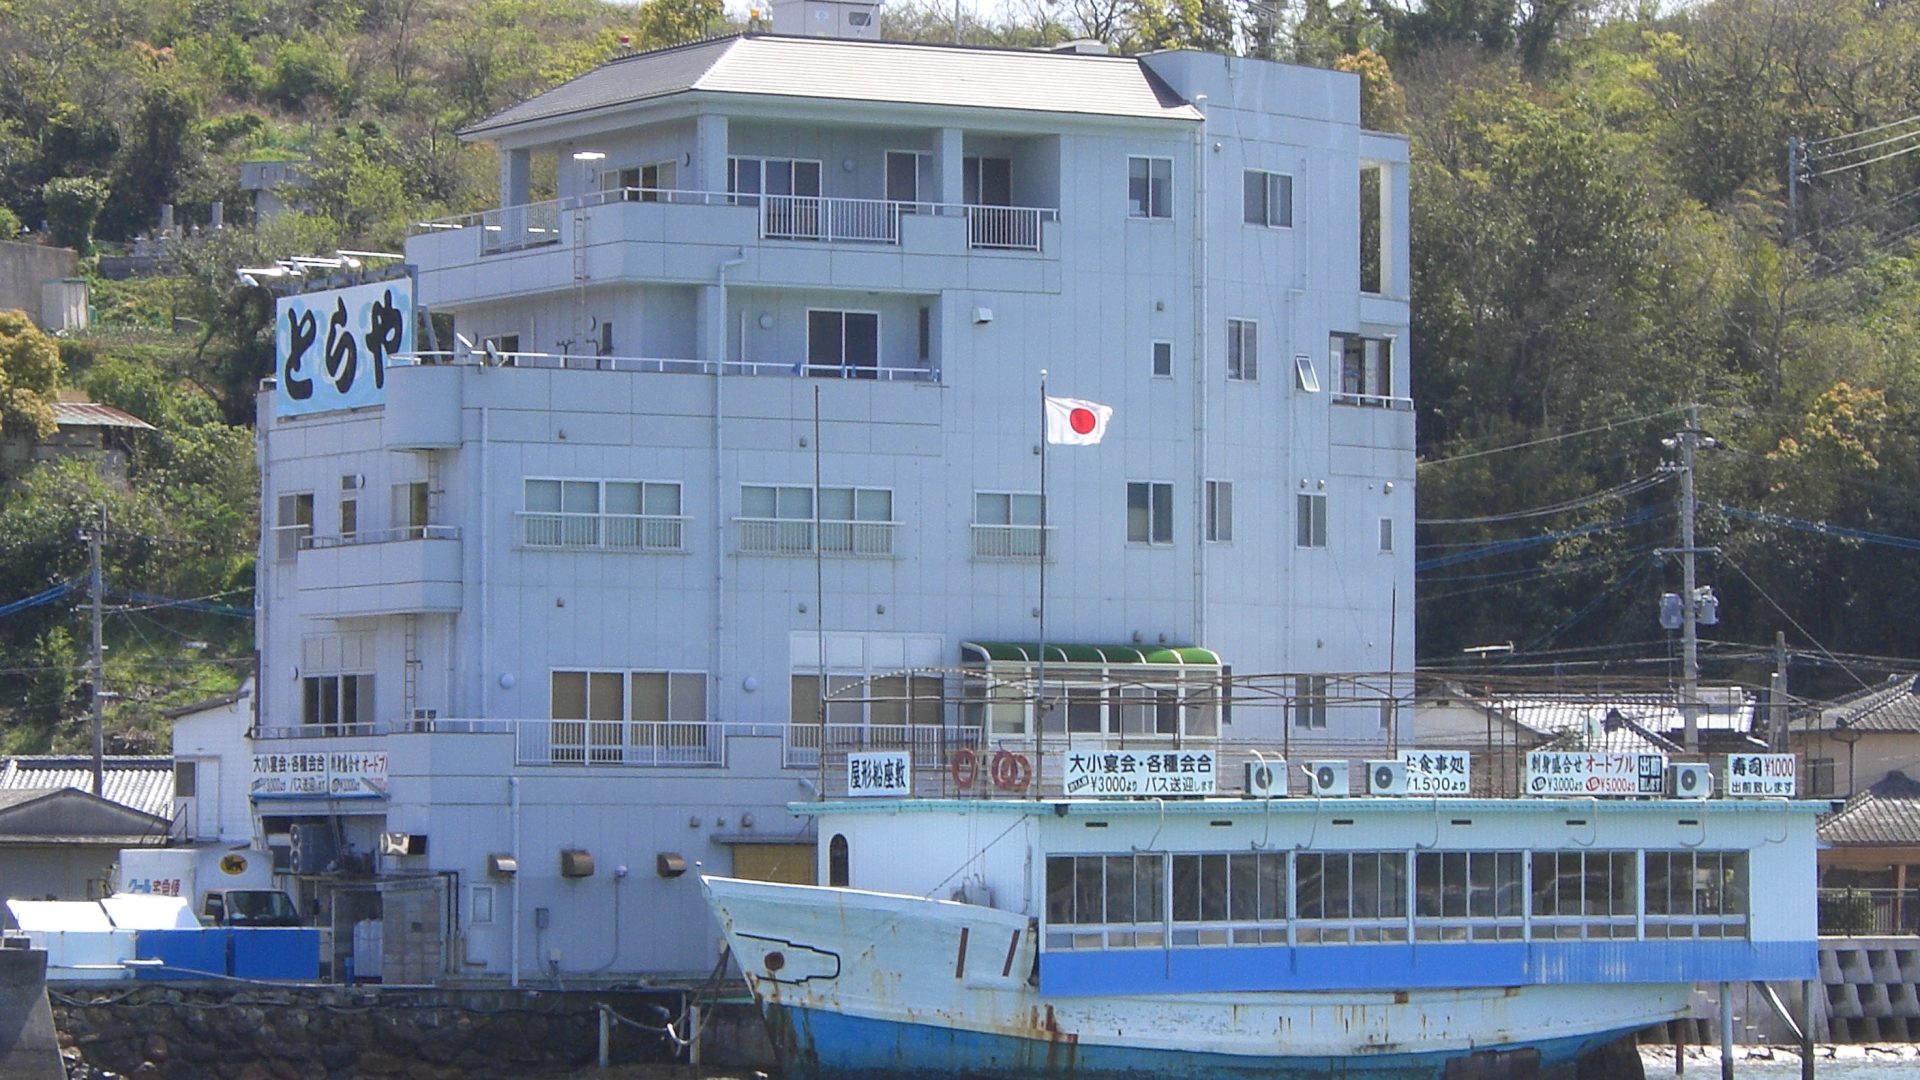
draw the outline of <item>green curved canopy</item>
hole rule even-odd
[[[1127,644],[1105,645],[1059,644],[1048,642],[1045,647],[1046,663],[1129,665],[1221,666],[1222,662],[1216,653],[1208,649],[1190,646],[1147,646]],[[1040,658],[1040,645],[1036,643],[994,642],[963,642],[960,647],[963,663],[1011,662],[1036,664]]]

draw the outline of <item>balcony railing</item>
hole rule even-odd
[[[974,557],[983,560],[1036,562],[1040,559],[1043,547],[1043,534],[1048,531],[1045,527],[1037,525],[977,524],[972,525]]]
[[[931,724],[892,724],[828,723],[824,728],[829,758],[851,752],[882,750],[904,750],[912,753],[916,762],[944,765],[951,750],[976,749],[983,745],[980,727]],[[821,747],[822,725],[796,723],[786,729],[785,764],[790,767],[818,765]]]
[[[763,518],[736,517],[735,521],[739,529],[738,550],[744,554],[809,555],[814,553],[814,522],[809,519]],[[883,557],[892,555],[895,522],[829,520],[819,522],[821,555],[848,557]]]
[[[1818,929],[1822,935],[1873,936],[1920,935],[1920,889],[1868,888],[1820,888],[1818,892]]]
[[[1387,409],[1394,411],[1412,411],[1413,405],[1411,398],[1394,396],[1341,391],[1331,393],[1331,401],[1336,404]]]
[[[528,547],[582,550],[677,552],[683,550],[684,525],[690,519],[683,515],[596,514],[537,511],[517,511],[522,527],[522,543]]]
[[[747,194],[652,188],[622,188],[525,204],[416,223],[413,234],[480,228],[480,254],[491,255],[558,243],[567,238],[562,215],[605,205],[631,203],[749,207],[756,210],[761,239],[899,244],[902,218],[917,215],[965,218],[969,247],[977,249],[1040,251],[1044,223],[1060,220],[1055,208],[920,202],[799,195]]]
[[[940,372],[926,367],[819,365],[787,361],[726,361],[721,363],[683,358],[658,358],[524,352],[493,352],[479,349],[454,352],[428,351],[397,355],[391,359],[392,366],[476,365],[561,370],[612,371],[712,375],[717,367],[727,375],[867,379],[892,382],[938,382]]]
[[[426,525],[422,526],[402,526],[379,530],[363,530],[335,536],[299,536],[298,543],[300,550],[324,549],[351,546],[425,540],[459,540],[461,535],[458,526]]]
[[[689,767],[725,765],[725,725],[704,721],[553,720],[519,722],[516,755],[519,764],[655,766],[659,767]]]

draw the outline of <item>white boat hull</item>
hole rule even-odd
[[[1173,994],[1043,995],[1034,982],[1036,937],[1027,917],[980,906],[888,894],[709,878],[704,884],[742,971],[761,1003],[792,1074],[840,1077],[863,1074],[1034,1077],[1175,1077],[1190,1080],[1218,1078],[1524,1076],[1553,1072],[1618,1037],[1684,1013],[1692,987],[1685,984],[1591,984],[1385,991],[1271,991]]]

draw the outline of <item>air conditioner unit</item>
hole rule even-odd
[[[1249,798],[1271,798],[1287,796],[1288,790],[1285,760],[1272,761],[1254,760],[1246,763],[1245,793]]]
[[[1346,760],[1309,762],[1305,767],[1308,777],[1309,794],[1318,797],[1345,797],[1351,794],[1350,765]]]
[[[1697,763],[1670,765],[1668,773],[1668,792],[1674,798],[1701,799],[1710,798],[1714,792],[1710,765]]]
[[[1377,760],[1366,762],[1368,794],[1374,796],[1398,796],[1407,794],[1408,783],[1406,765],[1399,760]]]

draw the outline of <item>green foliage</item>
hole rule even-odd
[[[84,254],[92,252],[93,231],[97,219],[110,194],[110,188],[104,182],[87,177],[57,177],[44,184],[41,194],[49,227],[54,243],[74,249]]]
[[[302,37],[283,41],[276,49],[264,92],[267,100],[295,111],[326,108],[342,116],[352,107],[353,85],[337,46],[316,38]]]
[[[22,230],[22,223],[17,214],[4,206],[0,206],[0,241],[17,241]]]
[[[721,0],[646,0],[636,9],[632,46],[638,50],[657,48],[698,40],[711,36],[724,25],[725,11]]]
[[[0,311],[0,432],[20,433],[43,438],[54,433],[55,425],[51,405],[55,398],[62,368],[58,347],[52,338],[38,329],[23,311]]]

